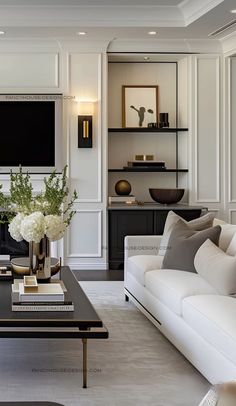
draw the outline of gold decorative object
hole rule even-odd
[[[140,161],[144,161],[144,159],[145,155],[141,154],[139,155],[135,155],[135,160]]]
[[[29,257],[21,257],[17,258],[13,258],[11,261],[11,263],[13,270],[13,272],[19,275],[30,275],[30,261]],[[58,258],[55,258],[51,257],[51,276],[55,275],[56,274],[60,271],[61,266],[60,261]]]
[[[139,155],[135,155],[135,161],[153,161],[154,159],[154,155],[148,154],[137,154]]]
[[[117,195],[121,195],[128,196],[131,192],[131,187],[130,183],[126,180],[120,180],[116,183],[115,188],[115,190]]]
[[[148,161],[153,161],[154,159],[154,155],[145,155],[145,160]]]
[[[30,274],[36,274],[38,280],[46,280],[50,278],[51,276],[51,266],[50,247],[50,243],[49,238],[45,235],[41,240],[39,243],[31,242],[29,244],[30,269]]]

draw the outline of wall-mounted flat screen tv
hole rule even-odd
[[[50,172],[56,168],[59,172],[62,168],[62,95],[7,95],[0,95],[0,172],[7,172],[11,170],[16,170],[20,164],[24,170],[37,173]]]

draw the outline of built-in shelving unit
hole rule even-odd
[[[188,128],[146,128],[142,127],[140,128],[108,128],[108,132],[111,133],[121,133],[119,132],[126,133],[143,133],[141,132],[150,133],[169,133],[184,132],[188,131]]]
[[[134,167],[136,168],[129,167],[131,168],[123,168],[113,169],[109,169],[108,172],[160,172],[165,173],[163,172],[172,173],[170,172],[175,173],[188,172],[188,169],[180,169],[176,168],[172,169],[163,169],[147,168],[140,168]]]
[[[187,189],[188,181],[188,161],[187,157],[188,147],[187,100],[185,74],[186,64],[181,62],[184,57],[173,55],[166,59],[160,55],[150,55],[147,63],[143,59],[143,55],[132,54],[109,55],[108,99],[109,111],[108,140],[108,182],[109,196],[115,194],[114,187],[118,180],[125,179],[130,182],[133,194],[142,201],[150,201],[148,187],[182,187]],[[169,112],[169,127],[122,127],[122,88],[124,84],[137,85],[154,84],[158,85],[158,112]],[[159,162],[163,161],[166,168],[145,165],[144,161],[139,167],[136,162],[134,167],[127,164],[135,159],[135,155],[154,155],[153,160]]]

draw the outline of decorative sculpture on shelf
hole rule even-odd
[[[131,105],[130,108],[134,110],[138,113],[139,121],[139,127],[142,127],[144,120],[146,111],[147,112],[150,114],[152,114],[155,112],[151,109],[146,110],[146,108],[141,106],[138,110],[134,105]]]

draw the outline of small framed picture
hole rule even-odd
[[[143,127],[148,127],[149,123],[158,123],[158,86],[146,85],[123,85],[122,88],[122,127],[126,128],[131,127],[135,128],[136,127],[142,128]]]

